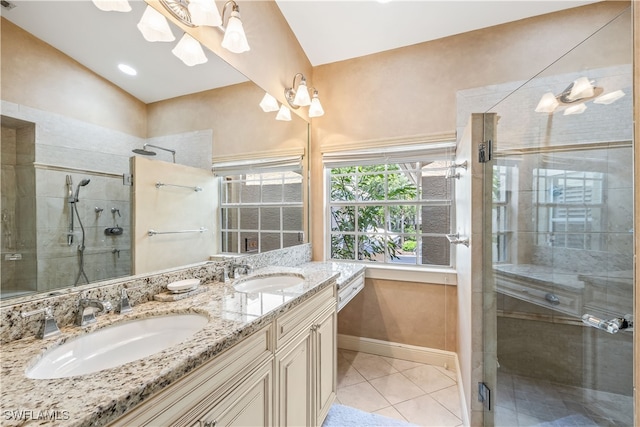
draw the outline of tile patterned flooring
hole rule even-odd
[[[576,425],[594,427],[606,426],[617,427],[633,427],[633,397],[558,384],[543,380],[507,374],[500,372],[498,376],[498,382],[495,411],[495,427],[520,427],[541,425],[548,426],[567,427]]]
[[[339,349],[338,354],[338,380],[337,403],[359,409],[364,411],[402,420],[421,426],[455,427],[462,426],[462,420],[458,390],[455,372],[436,366],[379,356],[366,353]]]

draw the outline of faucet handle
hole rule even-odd
[[[50,305],[41,309],[34,310],[27,312],[21,312],[21,316],[24,318],[32,316],[38,314],[44,313],[44,319],[40,329],[36,336],[43,339],[48,338],[55,335],[60,334],[60,331],[53,315],[53,309]]]
[[[132,312],[132,305],[131,305],[125,288],[123,288],[121,292],[121,297],[118,309],[118,312],[121,314]]]

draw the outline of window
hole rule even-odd
[[[493,232],[492,239],[492,245],[493,263],[504,263],[510,261],[509,257],[508,246],[510,236],[509,229],[510,191],[508,191],[511,176],[513,172],[514,167],[500,166],[495,165],[493,169],[492,193],[493,197],[492,222],[492,228]]]
[[[533,170],[534,180],[534,202],[537,208],[538,245],[576,249],[599,250],[601,246],[603,203],[604,174],[599,172],[562,170],[558,169],[540,169]]]
[[[295,170],[223,175],[221,181],[221,213],[222,251],[236,253],[261,252],[293,246],[303,243],[303,181],[300,169]]]
[[[426,156],[423,151],[421,161],[415,161],[421,157],[412,156],[412,161],[407,161],[407,157],[397,156],[382,163],[376,163],[369,159],[354,162],[352,154],[338,161],[325,158],[325,168],[327,176],[328,223],[327,258],[333,260],[353,260],[376,263],[414,265],[451,266],[451,246],[446,237],[452,228],[453,180],[446,177],[450,169],[450,156]],[[378,161],[384,157],[377,153]]]

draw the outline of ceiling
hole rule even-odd
[[[99,11],[90,0],[60,1],[9,0],[17,6],[11,10],[1,9],[2,16],[63,52],[142,101],[148,103],[247,81],[245,77],[205,48],[208,59],[206,64],[188,67],[170,52],[181,35],[177,27],[171,26],[177,41],[172,43],[150,43],[145,41],[136,27],[146,5],[143,0],[129,0],[133,11],[126,13]],[[275,0],[313,66],[339,61],[427,41],[486,27],[595,2],[591,0],[582,1],[546,0],[527,1],[523,0],[499,1],[469,0],[465,1],[395,0],[381,2],[374,0],[342,1],[320,0]],[[138,69],[138,75],[132,78],[117,70],[117,63],[126,63]],[[242,9],[250,7],[250,0],[237,0]]]

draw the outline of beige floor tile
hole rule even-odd
[[[394,407],[410,422],[422,426],[453,427],[460,424],[461,420],[453,414],[429,395],[425,395],[398,404]]]
[[[427,393],[429,393],[453,386],[457,383],[433,366],[429,365],[426,365],[411,369],[401,372],[405,376]]]
[[[358,353],[351,362],[352,366],[356,368],[359,373],[368,380],[377,378],[399,372],[380,356],[363,353]]]
[[[387,357],[383,357],[384,360],[392,366],[399,371],[402,371],[425,365],[421,363],[404,360]]]
[[[457,385],[456,385],[431,393],[430,396],[437,400],[441,404],[451,412],[457,417],[461,419],[462,415],[460,404],[460,397]]]
[[[444,367],[437,366],[436,368],[441,372],[443,373],[453,380],[457,382],[457,373],[454,371],[449,369],[445,369]]]
[[[340,388],[360,383],[366,381],[364,377],[352,366],[348,364],[338,364],[337,377],[337,387]]]
[[[373,412],[386,407],[390,406],[390,404],[372,385],[367,382],[356,384],[338,389],[337,396],[340,401],[343,405],[353,407],[368,412]]]
[[[425,394],[425,392],[403,375],[400,373],[396,373],[390,375],[374,379],[369,381],[372,386],[387,400],[392,404],[399,403]]]
[[[392,406],[388,406],[390,407],[384,408],[374,412],[376,414],[390,418],[397,419],[397,420],[408,421]]]

